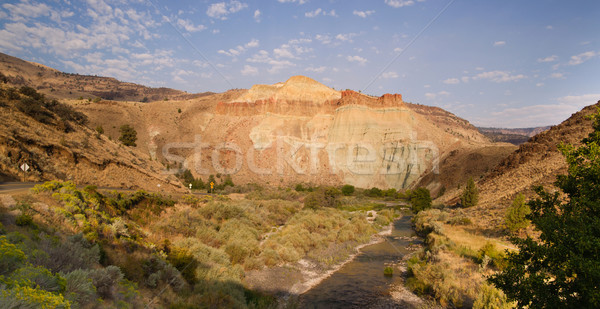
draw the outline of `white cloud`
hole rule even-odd
[[[396,72],[392,71],[388,71],[390,72],[386,72],[382,73],[381,77],[385,79],[387,79],[398,78],[399,76]]]
[[[230,50],[218,50],[218,54],[223,54],[234,58],[245,52],[247,49],[251,48],[255,48],[259,46],[259,40],[255,39],[253,39],[247,43],[243,45],[238,45],[237,47],[229,49]]]
[[[353,42],[352,38],[358,35],[357,33],[348,33],[346,34],[337,34],[335,38],[340,41],[349,42]]]
[[[178,19],[177,21],[177,25],[185,29],[186,31],[191,32],[196,32],[201,31],[206,29],[206,26],[203,25],[199,25],[195,26],[191,21],[184,19]]]
[[[353,15],[360,16],[358,17],[365,18],[375,13],[375,11],[373,10],[362,11],[354,10],[353,13]]]
[[[406,6],[410,6],[414,4],[414,1],[412,0],[385,0],[385,3],[390,6],[396,8],[398,8]]]
[[[553,28],[553,26],[551,25],[547,25],[545,28],[548,30],[552,30]]]
[[[257,9],[258,10],[255,10],[254,14],[254,18],[256,22],[260,22],[261,21],[260,16],[261,18],[261,11]]]
[[[522,74],[515,75],[511,75],[509,72],[505,71],[490,71],[486,72],[480,73],[473,77],[473,79],[486,79],[499,83],[513,81],[517,81],[526,78],[526,76]]]
[[[209,17],[217,19],[225,20],[227,19],[227,15],[232,14],[238,12],[243,9],[248,7],[247,3],[243,3],[236,0],[233,0],[228,3],[224,2],[213,3],[209,6],[206,12]]]
[[[569,62],[570,65],[577,65],[581,64],[590,59],[594,57],[599,55],[600,54],[594,51],[589,51],[571,57],[571,59]]]
[[[306,0],[278,0],[278,2],[283,3],[293,3],[298,2],[299,5],[305,4],[306,2]]]
[[[558,60],[558,56],[556,55],[552,55],[544,58],[538,58],[537,61],[541,63],[544,62],[554,62]]]
[[[455,78],[449,78],[445,80],[444,79],[443,83],[448,84],[458,84],[460,82],[459,79]]]
[[[246,76],[251,75],[257,75],[258,73],[258,69],[259,68],[248,65],[244,65],[244,67],[241,71],[241,74]]]
[[[536,86],[539,87],[545,86],[544,85],[544,83],[543,83],[539,82],[541,83],[536,83]]]
[[[321,67],[309,67],[305,69],[305,71],[317,73],[322,73],[328,68],[324,66],[319,66]]]
[[[463,83],[467,83],[468,82],[470,78],[467,76],[463,76],[462,78],[461,76],[461,80]]]
[[[506,41],[497,41],[493,43],[493,46],[496,47],[502,46],[506,45]]]
[[[320,8],[315,9],[317,10],[307,12],[305,13],[305,17],[309,18],[313,18],[321,15],[324,16],[328,16],[337,17],[335,10],[332,10],[328,12]]]
[[[551,78],[560,79],[564,78],[564,75],[561,73],[552,73],[550,76]]]
[[[440,91],[436,93],[430,93],[432,92],[425,93],[426,100],[427,99],[431,100],[435,99],[439,97],[445,96],[446,97],[450,95],[450,93],[446,91]]]
[[[325,35],[317,34],[315,37],[315,39],[319,41],[323,44],[328,44],[332,42],[332,40],[330,36],[329,35]]]
[[[49,16],[51,9],[47,5],[42,3],[38,4],[37,3],[31,4],[27,1],[22,1],[21,3],[13,4],[7,3],[2,5],[2,7],[9,11],[9,19],[15,21],[24,21],[28,19],[35,18],[42,16]]]
[[[361,65],[365,65],[367,61],[368,60],[364,58],[357,55],[353,56],[348,56],[346,57],[347,61],[352,62],[357,62]]]
[[[280,58],[288,58],[292,59],[296,58],[290,50],[289,51],[290,46],[286,44],[285,44],[278,48],[273,49],[273,53],[275,57]]]

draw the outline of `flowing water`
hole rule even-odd
[[[396,268],[394,276],[384,276],[384,267],[393,263],[398,262],[404,255],[410,252],[405,249],[411,242],[410,237],[415,235],[411,227],[410,216],[404,216],[394,222],[391,235],[385,237],[385,241],[362,248],[360,254],[318,285],[301,295],[299,299],[302,308],[369,308],[381,303],[383,299],[390,298],[389,290],[392,284],[400,284],[401,280]]]

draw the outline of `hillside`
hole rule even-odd
[[[506,129],[508,128],[496,128],[478,127],[478,130],[484,135],[492,141],[497,142],[504,142],[511,143],[517,145],[524,143],[529,140],[529,138],[544,131],[548,130],[551,126],[546,126],[544,127],[522,128]]]
[[[13,181],[23,179],[27,181],[58,180],[72,180],[80,184],[92,184],[101,186],[131,188],[142,188],[148,190],[181,190],[181,184],[173,176],[167,177],[160,172],[164,168],[157,162],[149,160],[148,156],[136,150],[113,141],[106,136],[98,133],[86,126],[88,119],[84,114],[77,112],[70,107],[55,100],[49,100],[31,88],[25,87],[18,89],[2,85],[0,91],[0,181]],[[31,167],[25,174],[18,167],[25,162]]]
[[[204,179],[210,174],[234,171],[233,179],[237,183],[253,182],[290,185],[304,183],[337,185],[347,183],[366,188],[374,187],[403,189],[413,186],[440,162],[435,171],[446,175],[445,158],[454,150],[468,148],[470,152],[485,146],[488,156],[477,157],[482,171],[489,170],[504,156],[514,149],[513,145],[491,143],[466,121],[438,108],[404,103],[400,94],[388,94],[378,98],[363,95],[353,91],[338,92],[306,77],[292,77],[288,81],[271,85],[257,85],[248,90],[238,90],[187,100],[158,101],[147,104],[130,104],[122,102],[85,102],[76,104],[75,108],[89,116],[92,126],[101,125],[110,129],[130,122],[140,134],[140,148],[170,166],[183,166]],[[445,178],[430,185],[433,190],[454,184],[444,182],[454,180]],[[200,152],[192,151],[194,140],[204,143]],[[461,179],[468,177],[453,169],[451,173]],[[370,160],[369,155],[373,155],[372,162],[364,164],[356,161]],[[352,157],[351,151],[359,151],[359,155]]]
[[[185,92],[168,88],[152,88],[132,83],[122,82],[114,78],[64,73],[41,64],[25,61],[15,57],[0,53],[0,80],[15,86],[30,86],[51,98],[64,99],[76,99],[81,97],[85,99],[92,99],[99,98],[107,100],[131,101],[144,102],[167,99],[175,99],[196,98],[213,93],[189,94]]]
[[[211,174],[232,174],[236,183],[256,182],[265,184],[294,185],[300,183],[331,185],[351,184],[363,188],[375,187],[403,189],[427,185],[434,193],[452,187],[471,176],[478,176],[490,170],[509,153],[515,149],[513,145],[491,142],[467,121],[439,108],[403,102],[401,94],[386,94],[380,97],[367,96],[351,90],[337,91],[306,76],[294,76],[286,81],[270,85],[255,85],[251,89],[232,90],[222,93],[187,94],[180,91],[162,88],[156,89],[118,81],[110,78],[65,74],[50,68],[0,54],[0,71],[5,81],[14,86],[32,86],[50,98],[57,98],[87,116],[90,128],[103,127],[106,135],[116,141],[121,125],[129,124],[138,132],[137,151],[175,172],[188,168],[197,177],[207,178]],[[476,168],[461,168],[466,159]],[[149,103],[139,102],[145,96]]]
[[[472,209],[472,216],[480,218],[482,224],[493,223],[488,227],[498,227],[502,222],[505,210],[518,193],[524,193],[526,197],[534,197],[533,186],[542,185],[547,188],[552,188],[557,175],[566,173],[567,164],[557,147],[561,143],[577,145],[592,131],[592,121],[586,118],[600,107],[600,102],[586,107],[573,115],[562,123],[536,135],[503,160],[483,178],[478,182],[479,192],[479,205]],[[458,190],[454,190],[445,196],[454,199],[446,199],[447,202],[453,203],[457,201]]]

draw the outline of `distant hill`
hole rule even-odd
[[[515,145],[519,145],[524,143],[528,141],[530,137],[547,130],[552,126],[545,126],[543,127],[521,128],[516,128],[512,129],[504,128],[480,127],[477,128],[481,133],[491,140],[495,142],[504,142],[511,143]]]
[[[556,147],[562,143],[577,145],[593,130],[591,121],[587,116],[595,112],[600,106],[600,100],[596,104],[585,107],[560,124],[555,126],[532,137],[525,143],[521,144],[518,149],[501,161],[497,166],[478,181],[479,193],[479,205],[471,209],[472,217],[480,218],[481,224],[491,224],[498,228],[503,222],[504,214],[507,208],[518,193],[524,193],[527,198],[535,197],[533,186],[542,185],[546,188],[552,190],[557,175],[566,173],[567,165],[565,159]],[[444,202],[451,204],[458,202],[459,189],[455,189],[445,195]]]
[[[44,65],[26,61],[15,57],[0,53],[0,80],[7,82],[15,86],[30,86],[49,97],[64,99],[76,99],[81,97],[85,99],[96,99],[145,102],[169,99],[190,99],[212,94],[211,92],[192,94],[181,91],[163,87],[153,88],[131,83],[118,81],[116,78],[64,73]]]

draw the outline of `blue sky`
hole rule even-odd
[[[557,124],[584,106],[592,104],[600,99],[600,1],[559,1],[373,0],[369,1],[335,0],[324,1],[310,0],[215,1],[187,0],[170,1],[152,0],[9,0],[0,5],[0,52],[47,65],[66,72],[107,76],[155,87],[164,86],[192,92],[223,91],[233,88],[248,88],[257,83],[275,83],[296,75],[306,75],[336,89],[353,89],[368,94],[401,93],[405,101],[442,107],[480,126],[523,127]]]

